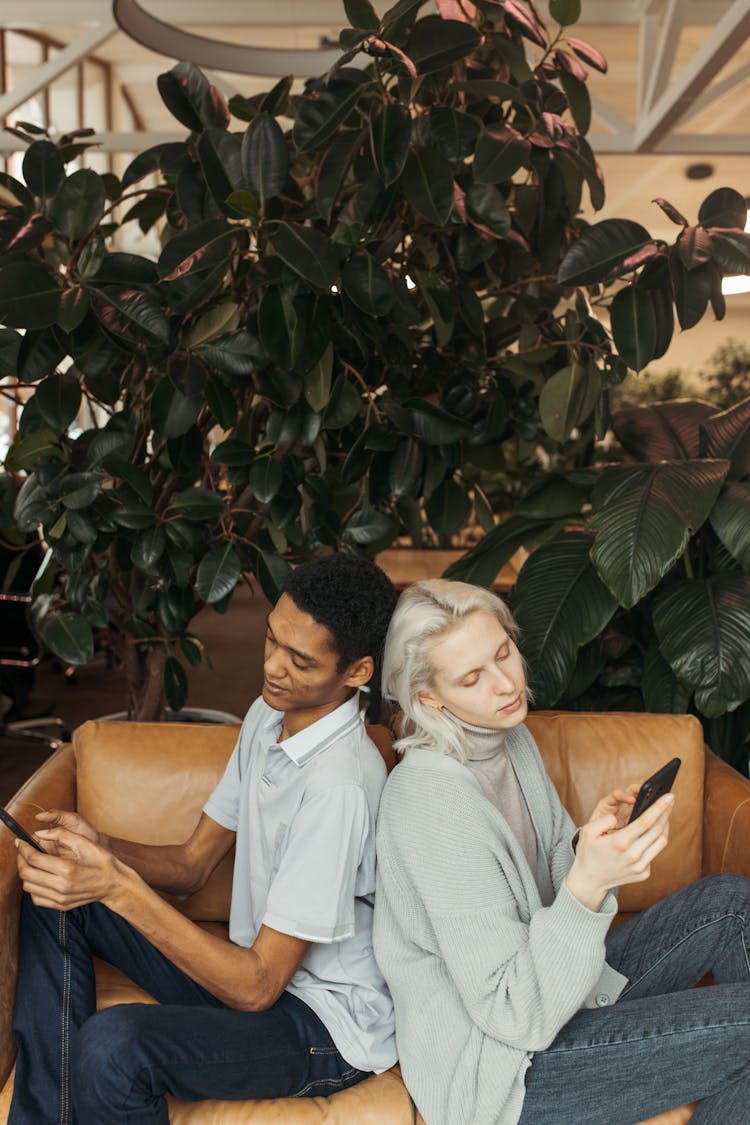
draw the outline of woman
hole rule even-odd
[[[649,878],[651,861],[666,847],[673,796],[665,796],[629,825],[636,785],[603,798],[578,836],[547,775],[533,739],[523,724],[529,700],[524,665],[515,643],[516,627],[505,605],[488,591],[459,582],[432,580],[415,583],[402,594],[387,635],[383,674],[384,694],[398,703],[404,714],[403,760],[390,776],[380,803],[377,839],[379,869],[375,921],[375,953],[395,1001],[398,1049],[404,1079],[428,1125],[625,1125],[701,1098],[691,1125],[738,1125],[750,1118],[750,880],[728,875],[702,880],[609,932],[616,909],[615,887]],[[692,985],[713,969],[716,987],[693,990]]]

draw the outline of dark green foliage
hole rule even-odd
[[[292,562],[327,547],[378,552],[404,534],[421,543],[444,543],[474,515],[486,530],[492,528],[491,502],[480,487],[483,475],[501,474],[518,493],[533,449],[585,444],[606,421],[608,388],[667,348],[675,313],[682,326],[698,320],[709,303],[720,313],[717,279],[747,262],[738,194],[727,188],[708,197],[693,228],[679,218],[674,248],[655,243],[640,225],[616,219],[588,228],[577,215],[584,187],[597,209],[604,197],[600,173],[584,134],[590,118],[586,68],[607,69],[597,50],[564,31],[579,14],[578,0],[554,0],[551,32],[521,0],[482,4],[473,22],[423,14],[421,0],[401,0],[381,15],[368,0],[347,0],[342,62],[294,96],[285,77],[265,96],[225,100],[196,67],[183,62],[159,78],[159,94],[188,137],[136,155],[121,180],[68,166],[92,142],[88,131],[74,137],[33,136],[23,163],[25,184],[0,176],[0,376],[26,403],[6,467],[18,476],[17,525],[27,531],[41,525],[64,580],[46,603],[48,644],[66,660],[85,662],[98,629],[127,668],[135,714],[153,716],[163,693],[178,708],[187,690],[183,664],[201,659],[187,629],[203,603],[224,611],[238,582],[252,575],[272,600]],[[530,510],[508,534],[491,532],[467,567],[485,579],[495,558],[522,543],[542,543],[568,514],[574,487],[545,514]],[[129,223],[162,229],[159,262],[112,250],[111,235]],[[715,446],[733,443],[731,479],[740,483],[746,447],[721,431],[700,456],[716,460]],[[611,281],[621,290],[612,306],[614,341],[596,313],[612,299]],[[735,544],[734,509],[727,503],[715,522]],[[347,65],[360,54],[367,69]]]

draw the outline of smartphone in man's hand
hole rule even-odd
[[[681,758],[675,757],[644,782],[638,793],[629,820],[629,824],[635,820],[662,796],[670,791],[681,764]]]
[[[45,849],[24,829],[6,809],[0,806],[0,819],[15,835],[44,854]]]

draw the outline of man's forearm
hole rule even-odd
[[[110,850],[115,857],[134,870],[149,886],[161,891],[177,895],[191,894],[201,886],[203,873],[196,870],[189,860],[186,845],[148,845],[108,836],[99,833],[99,843]]]
[[[253,949],[243,948],[203,930],[159,897],[133,870],[118,864],[118,873],[114,889],[102,899],[105,905],[125,919],[178,967],[227,1006],[238,1010],[261,1011],[271,1006],[278,996],[260,958]]]

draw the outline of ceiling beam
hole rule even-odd
[[[684,67],[658,101],[640,117],[637,127],[636,150],[642,152],[654,150],[659,143],[689,110],[692,102],[702,92],[750,34],[750,4],[745,0],[733,0],[711,34],[690,62]]]
[[[641,107],[641,113],[651,108],[657,99],[662,96],[668,85],[684,23],[684,0],[668,0],[656,51],[651,60],[650,67],[650,75],[648,79],[644,101]],[[649,11],[646,15],[646,20],[652,17],[653,13]]]
[[[8,115],[69,69],[84,59],[101,44],[116,34],[117,28],[111,14],[107,14],[97,25],[85,32],[43,64],[35,68],[28,77],[0,97],[0,120],[4,120]]]

